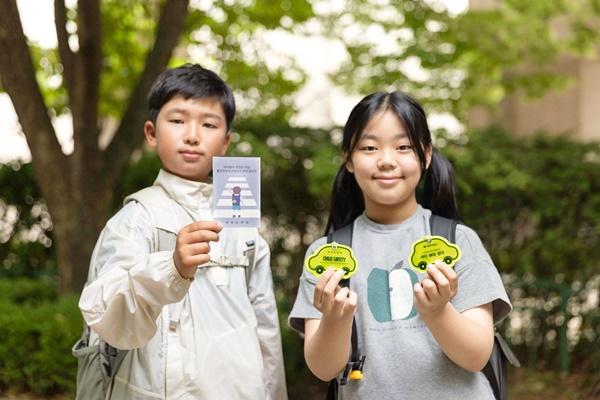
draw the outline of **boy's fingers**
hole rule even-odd
[[[180,235],[183,242],[189,244],[193,243],[210,242],[215,242],[219,241],[219,236],[216,232],[208,230],[195,230],[197,231],[186,232],[182,235]]]
[[[192,243],[187,245],[185,250],[188,254],[194,256],[192,255],[208,254],[210,251],[210,245],[206,242],[201,242],[199,243]]]
[[[223,228],[222,224],[217,221],[196,221],[184,227],[183,230],[187,232],[191,232],[203,230],[212,231],[212,232],[219,233]]]
[[[192,265],[200,266],[209,262],[211,257],[207,254],[201,254],[192,256],[187,256],[185,260],[187,264]]]

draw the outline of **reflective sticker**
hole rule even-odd
[[[454,267],[455,263],[460,259],[461,255],[460,247],[447,241],[444,237],[438,236],[425,236],[412,244],[412,249],[410,255],[410,266],[419,272],[424,273],[428,264],[431,264],[438,260],[442,261],[446,265],[450,267]]]
[[[358,266],[351,247],[333,242],[322,245],[306,260],[306,270],[318,278],[329,268],[340,269],[346,271],[342,279],[349,279],[356,271]]]

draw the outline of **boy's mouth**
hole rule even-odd
[[[203,153],[199,151],[193,150],[183,150],[179,152],[183,157],[186,160],[192,161],[197,160],[203,155]]]

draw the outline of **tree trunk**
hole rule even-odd
[[[53,220],[55,245],[57,249],[61,292],[79,292],[86,281],[90,257],[98,236],[110,213],[114,195],[113,190],[127,165],[132,151],[141,144],[143,137],[141,130],[146,117],[145,97],[154,80],[167,64],[183,30],[189,0],[166,0],[157,25],[155,42],[146,59],[146,66],[131,96],[124,116],[112,142],[104,152],[98,148],[99,119],[98,112],[100,74],[103,56],[100,7],[99,0],[82,1],[77,5],[79,50],[75,53],[69,48],[66,28],[67,16],[64,0],[55,0],[55,19],[64,79],[73,118],[74,153],[68,156],[62,153],[36,78],[35,70],[20,21],[16,0],[2,0],[0,16],[0,75],[3,89],[10,95],[32,155],[33,172]]]

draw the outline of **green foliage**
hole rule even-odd
[[[44,303],[53,302],[59,297],[56,288],[56,283],[49,279],[9,278],[0,279],[0,303],[10,303],[15,305],[34,306]]]
[[[10,390],[15,391],[29,392],[41,395],[73,391],[75,382],[76,360],[71,353],[71,348],[81,333],[82,321],[77,305],[78,299],[74,296],[34,302],[13,302],[4,295],[0,300],[0,335],[3,339],[0,348],[0,391]],[[33,288],[39,288],[46,285],[26,280],[16,281],[0,280],[0,287],[5,288],[13,286],[12,293],[28,293]],[[48,291],[48,287],[44,287],[40,292],[44,296],[43,290]]]
[[[599,165],[600,145],[596,143],[576,143],[563,138],[552,138],[541,135],[530,138],[513,138],[498,128],[485,131],[469,133],[467,144],[451,143],[443,150],[455,165],[459,195],[459,205],[464,221],[478,231],[496,263],[503,272],[513,272],[519,275],[529,273],[539,278],[553,278],[560,273],[567,282],[591,277],[598,269],[600,257],[600,170]]]
[[[102,0],[101,5],[103,37],[102,48],[104,56],[100,90],[100,115],[117,118],[121,115],[140,74],[144,68],[147,54],[154,42],[154,35],[162,1],[156,1],[142,2],[130,0]]]
[[[21,165],[16,163],[11,165],[0,165],[0,276],[26,276],[33,277],[43,275],[54,275],[56,266],[55,249],[52,245],[52,222],[44,200],[40,198],[40,192],[33,178],[31,164]]]
[[[564,87],[569,81],[552,67],[560,55],[569,54],[588,56],[595,53],[600,32],[598,21],[600,15],[596,1],[570,1],[566,0],[536,1],[509,1],[495,2],[489,9],[474,10],[458,15],[451,15],[440,2],[410,1],[361,1],[347,1],[346,7],[324,15],[330,37],[344,41],[349,56],[341,70],[332,74],[333,81],[352,91],[363,94],[378,90],[399,89],[408,92],[428,105],[434,111],[449,111],[462,118],[473,105],[494,106],[509,93],[517,90],[532,98],[551,90]]]

